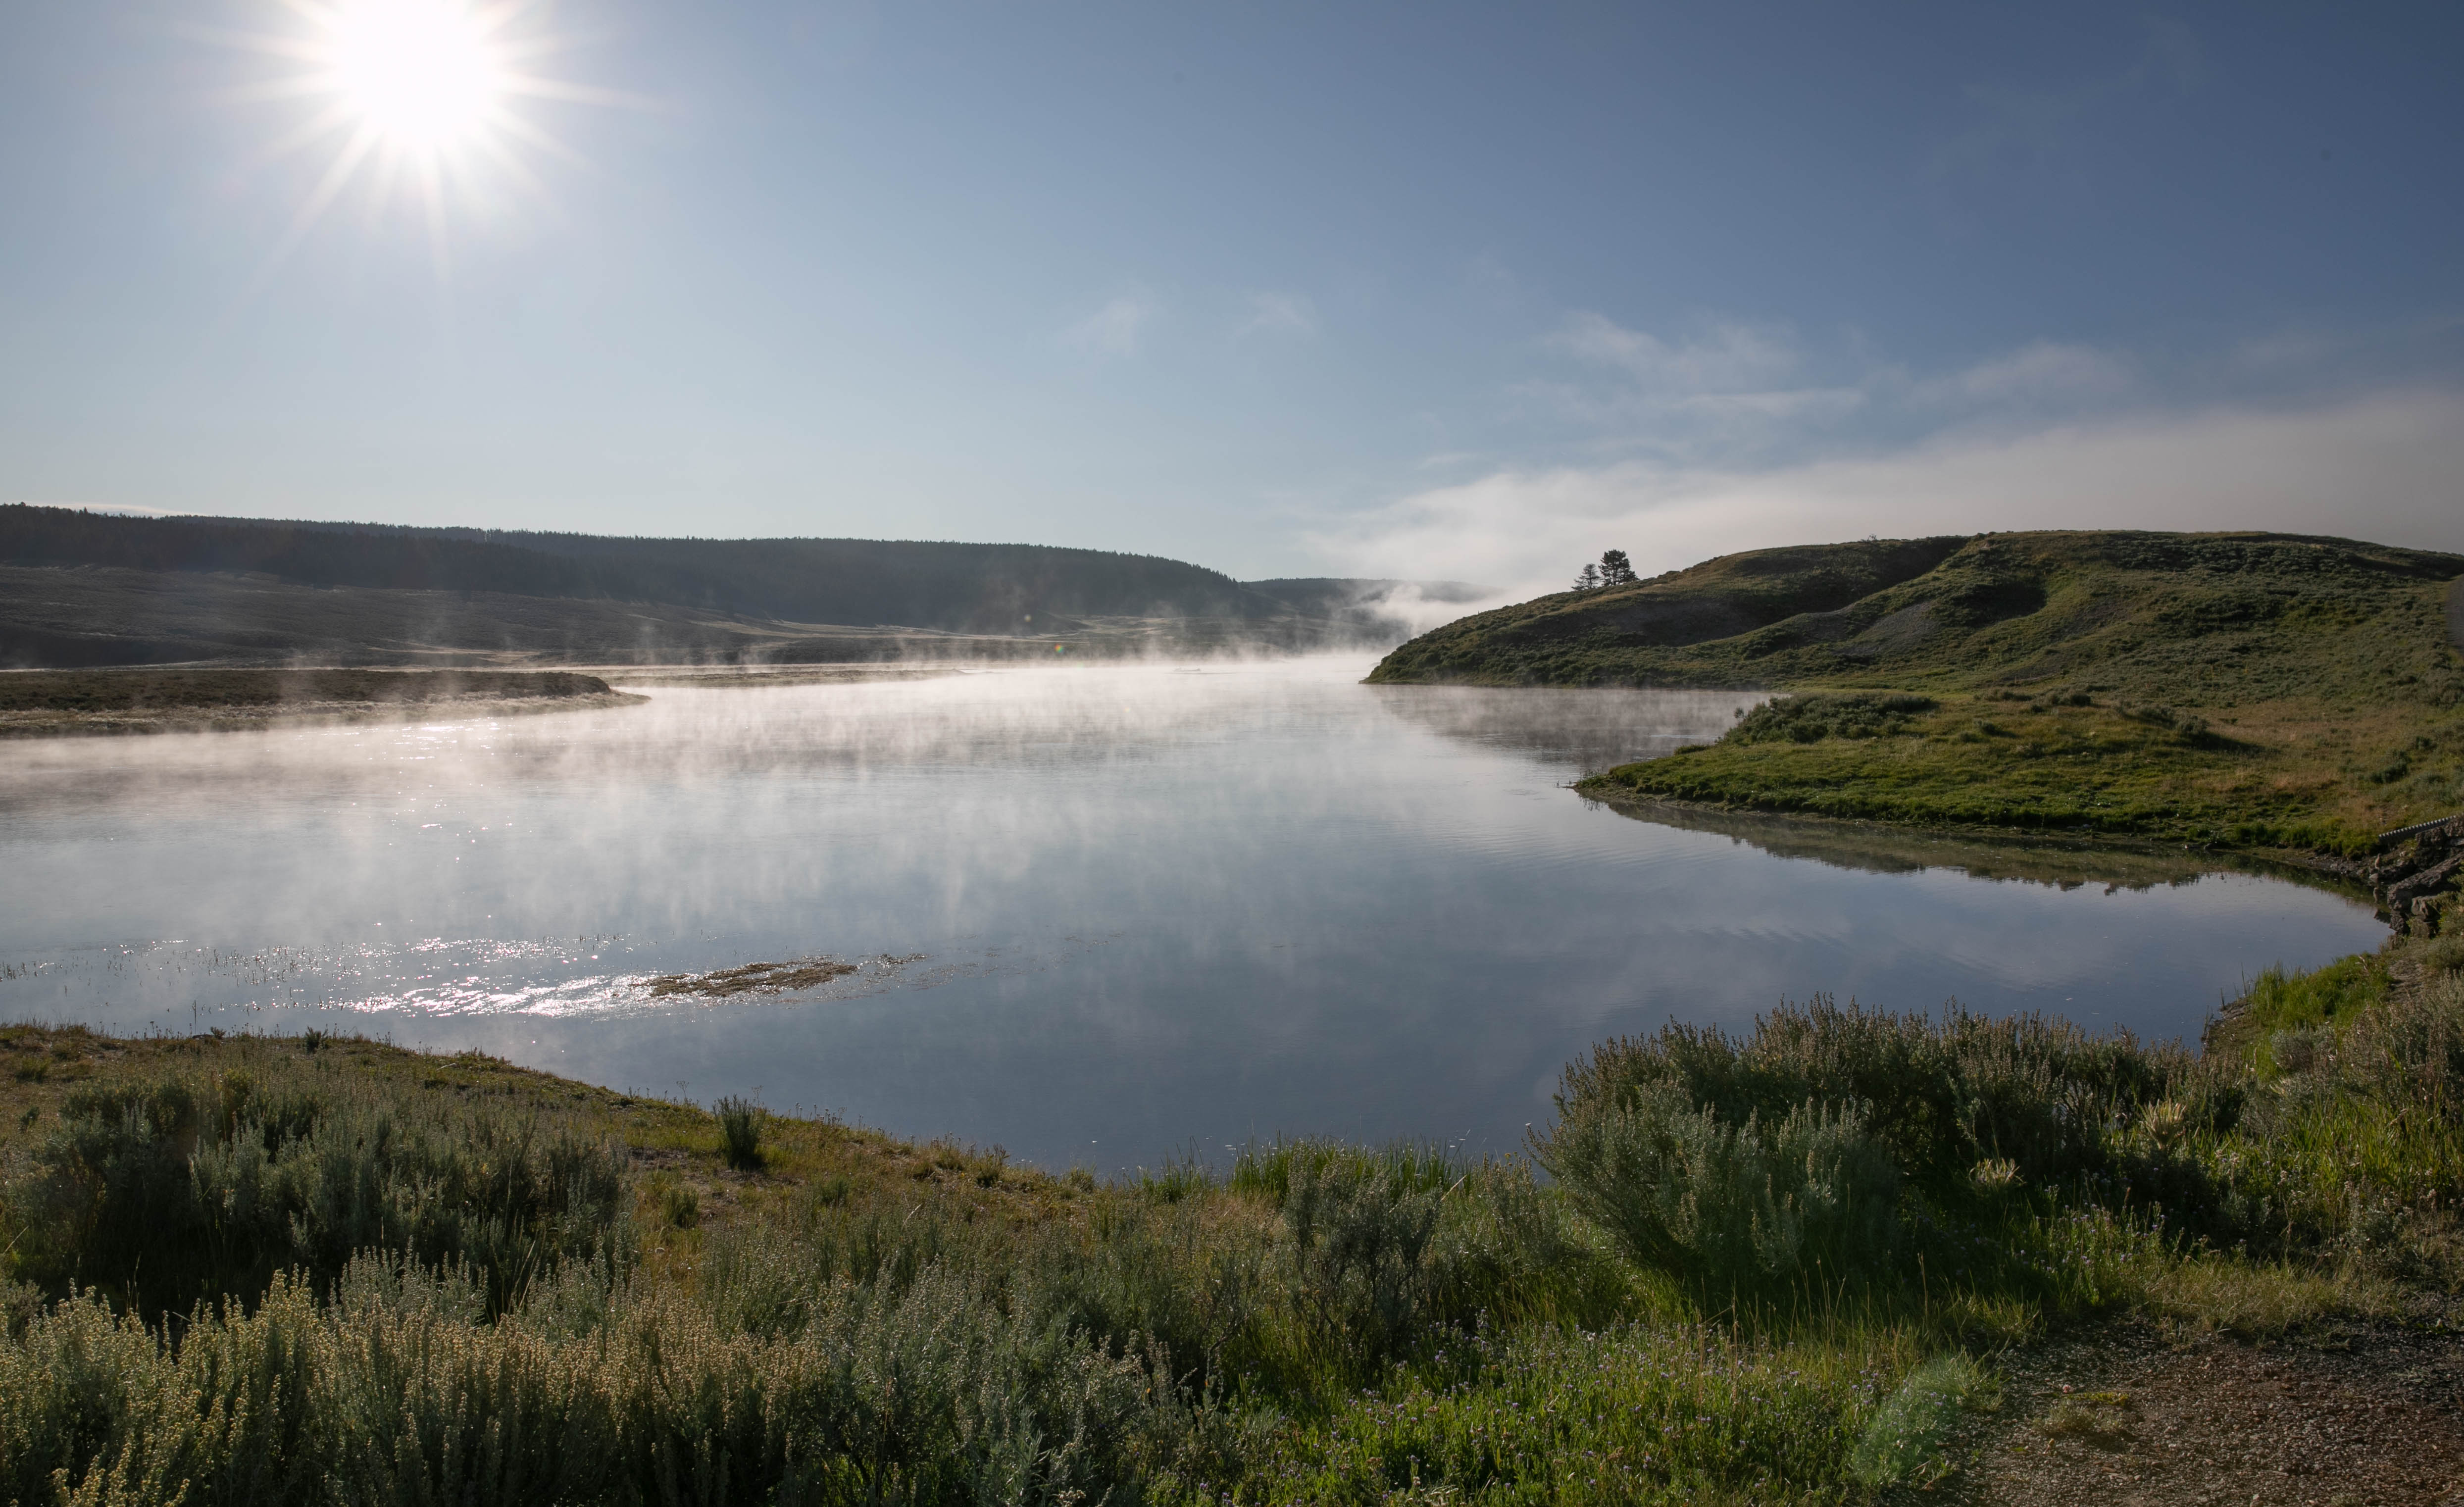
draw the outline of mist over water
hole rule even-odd
[[[1750,698],[1733,694],[1360,687],[1367,659],[1269,665],[1023,669],[888,684],[652,689],[649,706],[530,717],[0,745],[0,1018],[86,1022],[121,1031],[352,1029],[438,1050],[474,1047],[596,1082],[702,1101],[735,1091],[920,1136],[954,1134],[1052,1166],[1121,1168],[1284,1131],[1429,1139],[1510,1150],[1567,1059],[1599,1037],[1681,1018],[1738,1025],[1778,1000],[1822,990],[1889,1007],[2049,1011],[2160,1036],[2187,1034],[2245,977],[2275,962],[2306,967],[2377,941],[2367,907],[2314,887],[2249,874],[2181,875],[2142,889],[1986,879],[1922,854],[1875,861],[1626,818],[1560,788],[1582,773],[1714,735]],[[652,978],[821,955],[862,965],[817,989],[715,1000],[650,992]]]

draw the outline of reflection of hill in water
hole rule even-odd
[[[1762,692],[1585,688],[1379,686],[1369,688],[1390,712],[1450,739],[1533,754],[1551,762],[1569,764],[1589,775],[1713,738],[1731,725],[1738,713],[1765,700]]]
[[[1774,816],[1655,802],[1612,800],[1599,802],[1633,819],[1682,829],[1723,834],[1773,855],[1877,873],[1904,873],[1951,868],[1977,879],[2018,881],[2069,889],[2096,884],[2111,890],[2185,886],[2213,873],[2257,873],[2356,895],[2364,892],[2315,871],[2227,854],[2134,844],[2119,841],[2035,837],[1985,838],[1896,829],[1863,822]]]

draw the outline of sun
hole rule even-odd
[[[457,0],[343,0],[319,17],[334,91],[361,120],[398,150],[429,154],[468,144],[490,128],[507,95],[508,68],[494,44],[492,21],[499,19]]]
[[[487,218],[547,194],[532,164],[542,156],[579,164],[581,157],[533,118],[542,103],[638,106],[630,97],[543,75],[540,60],[576,45],[546,26],[547,0],[244,0],[284,23],[267,31],[196,33],[201,38],[278,61],[282,70],[231,92],[236,102],[283,105],[296,116],[260,155],[261,165],[322,148],[330,153],[260,276],[260,283],[290,256],[346,190],[364,188],[375,225],[387,206],[407,198],[424,211],[429,246],[441,274],[446,266],[448,219]]]

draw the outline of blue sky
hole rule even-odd
[[[2062,524],[2301,528],[2464,550],[2464,8],[1913,6],[886,6],[568,0],[521,11],[501,33],[578,98],[519,98],[507,165],[476,153],[457,163],[439,221],[370,162],[300,230],[339,136],[271,155],[314,106],[249,93],[290,67],[232,39],[304,33],[278,0],[0,5],[0,498],[204,512],[657,534],[805,534],[1023,540],[1165,553],[1247,575],[1431,574],[1542,588],[1612,543],[1657,570],[1725,549],[1810,538]]]

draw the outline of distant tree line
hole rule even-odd
[[[306,585],[438,591],[667,603],[798,622],[883,624],[966,631],[1044,631],[1046,615],[1280,619],[1294,609],[1213,570],[1160,557],[1046,546],[844,539],[666,539],[200,517],[130,517],[21,504],[0,506],[0,564],[258,574]]]

